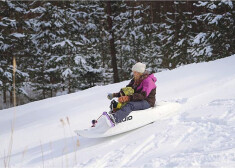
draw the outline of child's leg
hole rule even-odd
[[[145,100],[141,100],[143,101],[133,101],[129,102],[119,110],[113,114],[114,118],[115,118],[115,122],[118,123],[120,122],[126,117],[133,111],[142,110],[147,109],[151,107],[149,103]]]

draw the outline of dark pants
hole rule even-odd
[[[117,123],[122,122],[122,120],[126,117],[133,111],[142,110],[147,109],[151,107],[149,103],[145,100],[141,100],[143,101],[133,101],[129,102],[119,110],[114,113],[113,115],[115,119],[116,124]]]

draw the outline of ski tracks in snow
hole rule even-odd
[[[130,165],[143,155],[148,152],[152,149],[156,147],[154,141],[155,135],[152,135],[147,138],[144,139],[144,141],[140,140],[137,141],[129,144],[127,144],[119,148],[109,152],[103,156],[99,156],[95,158],[90,159],[87,163],[78,166],[80,167],[84,166],[85,167],[94,167],[98,168],[103,167],[129,167],[129,165]]]
[[[109,150],[104,150],[104,155],[100,154],[81,164],[77,167],[198,167],[202,166],[209,167],[215,167],[222,166],[227,167],[235,166],[235,124],[235,99],[217,99],[201,106],[194,106],[190,109],[186,109],[178,115],[172,117],[168,119],[159,121],[144,127],[119,136],[111,138],[111,142],[106,143]]]
[[[235,107],[235,99],[217,99],[212,101],[207,104],[189,109],[184,112],[180,114],[178,123],[168,132],[169,137],[164,143],[171,145],[172,141],[176,149],[166,157],[157,157],[152,159],[148,165],[155,167],[197,167],[203,165],[207,167],[216,167],[220,166],[227,167],[234,167],[235,165]]]
[[[136,147],[133,149],[135,150],[131,150],[131,153],[127,154],[127,155],[122,161],[120,165],[120,167],[127,166],[134,162],[143,155],[147,152],[154,148],[155,148],[155,144],[154,141],[155,135],[152,135],[143,142]]]

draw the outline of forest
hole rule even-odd
[[[13,106],[14,89],[16,93],[16,106],[34,101],[79,91],[92,87],[120,82],[131,78],[131,66],[137,62],[144,62],[147,66],[147,70],[151,73],[155,73],[176,68],[187,64],[211,61],[229,56],[235,53],[235,1],[230,0],[214,1],[72,1],[0,1],[0,109],[8,108]],[[16,63],[15,76],[14,72],[14,63]]]

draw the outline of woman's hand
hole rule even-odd
[[[118,100],[120,103],[124,103],[129,101],[130,100],[129,96],[122,96],[118,98]]]

